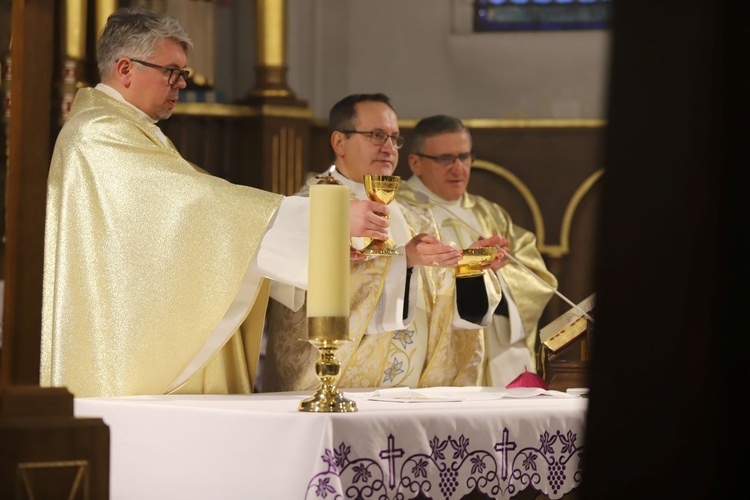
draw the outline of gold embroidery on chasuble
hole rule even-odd
[[[421,320],[424,324],[420,330],[426,332],[427,344],[426,360],[418,383],[419,387],[477,385],[481,382],[483,371],[484,347],[484,329],[453,329],[455,296],[455,270],[451,268],[443,268],[428,266],[418,267],[420,280],[420,295],[418,307],[424,311],[417,311],[417,323]],[[417,233],[422,232],[441,237],[437,224],[429,207],[402,203],[404,217],[411,228]],[[496,277],[484,273],[486,286],[499,287]],[[408,189],[405,193],[408,201]]]
[[[384,278],[392,259],[377,258],[354,262],[352,287],[353,296],[350,328],[354,340],[351,354],[345,351],[349,348],[344,346],[342,357],[344,366],[340,387],[368,387],[416,385],[422,370],[425,347],[418,342],[425,335],[420,336],[417,323],[408,326],[404,329],[379,333],[364,333],[368,324],[374,321],[378,322],[378,300],[383,291]],[[373,283],[380,283],[378,291],[374,294]]]
[[[343,348],[342,358],[347,357],[340,383],[341,387],[370,387],[403,385],[407,381],[411,379],[417,380],[421,369],[421,358],[415,355],[416,347],[414,326],[409,326],[402,330],[365,334],[366,326],[373,321],[378,322],[378,300],[383,290],[385,275],[391,262],[389,257],[375,257],[367,260],[353,262],[352,279],[352,305],[350,321],[350,331],[356,347],[350,355],[346,352],[348,345]],[[376,294],[373,283],[380,283]]]
[[[377,334],[365,334],[368,323],[377,313],[376,309],[390,261],[387,257],[351,262],[350,285],[351,300],[349,324],[349,337],[352,341],[344,343],[335,353],[341,364],[342,375],[337,383],[338,387],[373,387],[381,385],[390,337],[389,332]],[[295,312],[276,301],[271,301],[268,318],[269,328],[267,364],[265,370],[263,391],[273,391],[310,390],[318,387],[320,383],[315,374],[315,362],[317,358],[317,351],[309,342],[301,340],[307,339],[307,319],[305,306]]]
[[[480,224],[484,234],[499,234],[509,239],[511,243],[509,250],[512,255],[553,287],[557,287],[557,279],[548,269],[537,247],[536,235],[532,232],[514,225],[506,211],[496,204],[482,197],[466,193],[462,202],[464,207],[472,210]],[[500,268],[500,273],[510,289],[510,293],[521,317],[526,335],[524,341],[530,353],[532,364],[528,369],[533,372],[537,353],[538,324],[544,310],[554,292],[518,266],[510,264]],[[514,295],[514,290],[523,291]]]

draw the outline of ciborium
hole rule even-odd
[[[498,247],[479,247],[475,248],[462,249],[462,257],[456,266],[456,278],[471,277],[481,275],[484,267],[492,263],[498,252]]]
[[[315,366],[315,373],[321,384],[312,396],[300,402],[299,411],[306,412],[357,412],[356,403],[344,397],[336,385],[341,369],[340,361],[336,358],[336,350],[349,340],[349,334],[348,317],[308,317],[308,341],[318,350],[318,357]]]
[[[366,194],[371,201],[379,202],[388,205],[395,199],[400,182],[400,177],[391,175],[364,175],[363,180]],[[364,248],[359,251],[361,254],[386,256],[399,255],[390,241],[374,239]],[[378,214],[382,217],[388,219],[389,217],[384,214]]]

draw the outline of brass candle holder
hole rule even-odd
[[[346,342],[350,342],[349,333],[348,317],[308,317],[308,341],[319,351],[315,366],[316,375],[322,385],[314,392],[312,396],[300,402],[299,411],[306,412],[358,412],[355,402],[345,398],[335,385],[340,375],[341,365],[335,354],[337,349]]]

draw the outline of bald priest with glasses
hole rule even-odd
[[[547,269],[539,251],[535,234],[514,224],[508,212],[498,205],[480,196],[467,193],[473,158],[471,134],[459,118],[443,115],[436,115],[420,120],[410,134],[409,166],[413,174],[399,191],[399,198],[404,204],[416,207],[428,207],[438,237],[447,242],[452,242],[460,248],[466,248],[479,239],[501,238],[501,258],[491,265],[491,271],[498,277],[502,290],[502,299],[494,313],[492,323],[484,329],[485,338],[484,385],[504,387],[525,370],[536,372],[538,322],[553,293],[550,287],[557,287],[557,280]],[[509,253],[551,286],[544,286],[537,278],[504,257],[504,253]]]

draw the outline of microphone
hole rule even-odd
[[[594,319],[580,307],[539,276],[507,251],[503,255],[508,258],[511,262],[519,266],[534,277],[580,313],[590,322],[594,324]],[[413,193],[413,200],[417,205],[437,207],[448,213],[459,221],[463,222],[463,226],[471,231],[480,239],[484,239],[486,237],[471,226],[452,211],[431,199],[426,193],[414,190]]]

